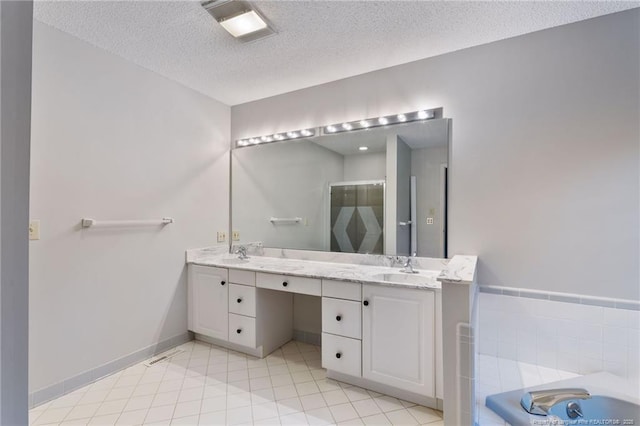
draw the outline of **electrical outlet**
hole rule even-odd
[[[428,217],[427,220],[427,224],[429,225],[433,225],[434,223],[434,218],[430,217]]]
[[[240,235],[239,231],[233,231],[232,234],[232,240],[235,241],[239,241],[240,239]]]
[[[218,243],[225,242],[226,240],[226,232],[222,231],[218,231],[220,232],[217,232],[217,241]]]
[[[38,220],[31,220],[29,224],[29,240],[39,240],[40,238],[40,221]]]

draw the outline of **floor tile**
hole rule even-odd
[[[140,363],[31,410],[29,416],[30,426],[131,425],[201,425],[212,426],[306,425],[319,426],[333,424],[347,425],[428,424],[435,426],[442,425],[441,413],[421,406],[326,378],[326,372],[321,366],[319,347],[299,342],[290,342],[265,358],[261,359],[204,343],[193,341],[179,347],[184,351],[149,368]]]
[[[334,418],[337,422],[341,422],[358,418],[360,417],[350,402],[342,404],[331,406],[329,408]]]

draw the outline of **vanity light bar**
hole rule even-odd
[[[411,112],[384,116],[329,125],[322,127],[322,133],[326,135],[351,131],[360,130],[389,125],[399,124],[425,120],[440,118],[442,112],[442,108],[437,108],[433,109],[428,109]]]
[[[295,139],[306,138],[315,136],[317,132],[317,128],[309,128],[286,132],[281,132],[265,136],[236,140],[236,148],[281,141]]]

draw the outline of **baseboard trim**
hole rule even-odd
[[[391,396],[411,402],[442,411],[443,409],[443,400],[439,398],[435,398],[400,389],[384,384],[360,377],[353,376],[331,370],[327,370],[326,376],[331,379],[347,383],[387,395]]]
[[[238,352],[253,356],[259,358],[263,358],[264,353],[262,345],[257,348],[253,348],[236,344],[223,340],[211,337],[197,333],[195,333],[195,339],[207,343],[215,345]]]
[[[193,334],[189,331],[164,340],[125,356],[74,376],[57,383],[38,390],[29,394],[29,407],[30,409],[49,401],[62,396],[94,382],[131,366],[172,348],[193,340]]]
[[[321,333],[316,333],[299,330],[293,330],[293,340],[294,340],[309,344],[319,346],[321,345]]]

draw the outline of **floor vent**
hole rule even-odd
[[[150,367],[162,361],[167,360],[183,352],[184,352],[184,350],[179,348],[176,348],[164,353],[163,353],[151,358],[145,362],[144,363],[145,366]]]

